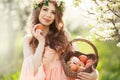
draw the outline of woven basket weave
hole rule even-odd
[[[92,65],[95,69],[97,67],[98,61],[98,52],[95,46],[89,41],[85,39],[72,39],[74,40],[70,41],[66,47],[65,51],[64,51],[62,56],[61,54],[61,62],[66,75],[69,77],[74,78],[78,78],[77,75],[77,73],[81,72],[79,71],[75,72],[73,71],[68,67],[67,62],[72,56],[76,56],[77,57],[81,55],[85,55],[89,58],[87,59],[93,59],[94,61],[91,65],[86,68],[87,69],[81,70],[84,72],[88,72],[88,73],[92,72]],[[94,51],[94,53],[88,53],[90,54],[83,53],[79,51],[74,51],[68,52],[67,48],[71,45],[72,45],[73,42],[77,42],[76,41],[84,42],[90,45]]]

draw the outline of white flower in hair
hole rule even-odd
[[[65,3],[63,0],[34,0],[33,4],[34,8],[35,9],[39,8],[42,3],[46,4],[47,6],[49,1],[54,1],[56,3],[57,7],[57,9],[61,11],[62,13],[64,11],[65,5],[64,7]]]
[[[57,7],[59,7],[61,3],[60,1],[57,1]]]
[[[50,1],[55,1],[56,2],[58,0],[52,0]]]
[[[36,3],[39,4],[45,0],[35,0]]]

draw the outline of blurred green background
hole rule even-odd
[[[25,27],[27,19],[30,13],[30,9],[31,1],[29,0],[0,0],[0,80],[19,80],[20,73],[23,60],[23,54],[22,50],[23,44],[22,39],[23,41],[23,37],[25,34]],[[63,18],[64,19],[66,28],[71,32],[73,39],[77,37],[81,36],[84,38],[88,39],[97,47],[99,55],[99,62],[97,68],[99,72],[99,80],[120,80],[120,75],[119,77],[120,71],[120,47],[119,49],[116,45],[117,41],[108,41],[104,42],[94,38],[93,35],[91,35],[89,31],[90,31],[91,27],[90,26],[86,21],[90,20],[91,22],[91,19],[88,14],[87,16],[83,9],[79,8],[79,12],[77,8],[70,7],[71,4],[68,4]],[[92,48],[90,46],[86,45],[79,45],[79,50],[84,52],[92,52]],[[69,3],[69,0],[65,0],[68,1]]]

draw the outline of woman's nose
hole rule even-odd
[[[47,12],[47,17],[51,17],[51,13],[49,12]]]

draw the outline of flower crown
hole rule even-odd
[[[62,12],[64,11],[65,6],[65,2],[61,0],[34,0],[33,5],[34,9],[35,9],[39,8],[42,4],[46,4],[44,5],[48,6],[48,2],[51,1],[55,2],[57,6],[57,9]]]

